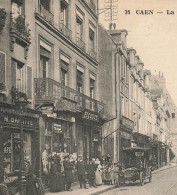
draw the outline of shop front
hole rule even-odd
[[[76,116],[76,132],[77,140],[76,138],[77,148],[77,152],[78,156],[83,156],[83,158],[85,162],[89,162],[92,158],[97,158],[101,159],[101,121],[100,117],[98,113],[87,110],[83,110],[82,113],[78,113]]]
[[[121,117],[120,126],[120,140],[119,138],[120,142],[119,147],[121,148],[119,149],[120,155],[120,162],[124,164],[125,165],[127,160],[127,156],[123,151],[125,148],[130,147],[131,147],[133,136],[133,131],[134,125],[133,121],[126,117],[122,115]]]
[[[137,145],[135,146],[146,148],[151,147],[150,138],[149,136],[136,132],[133,133],[133,137],[134,143]]]
[[[120,137],[121,141],[120,142],[120,162],[124,164],[125,165],[128,159],[127,160],[127,155],[122,151],[126,148],[131,147],[132,140],[133,136],[132,137],[132,132],[128,131],[124,130],[126,129],[121,129],[120,133]]]
[[[31,165],[33,174],[40,177],[40,170],[39,135],[39,113],[31,109],[27,109],[24,113],[20,113],[15,109],[14,105],[10,105],[4,104],[4,107],[0,107],[0,128],[1,132],[0,136],[1,140],[1,157],[0,161],[1,165],[1,183],[3,179],[9,185],[15,180],[21,181],[18,183],[25,182],[25,177],[24,177],[26,170],[25,162],[28,161]],[[21,186],[16,186],[17,188]]]
[[[64,156],[68,155],[68,154],[73,157],[73,160],[76,160],[77,158],[75,142],[74,124],[75,118],[71,113],[67,112],[54,112],[56,113],[44,114],[43,112],[43,116],[40,119],[41,142],[42,164],[41,163],[42,171],[42,176],[45,187],[49,187],[49,183],[51,170],[51,161],[54,156],[55,156],[59,159],[61,166],[61,172],[63,171],[63,167],[62,164]]]

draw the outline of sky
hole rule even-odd
[[[137,52],[137,53],[144,64],[144,69],[148,69],[151,70],[152,74],[159,74],[159,70],[163,74],[166,79],[166,86],[174,101],[177,107],[177,0],[111,0],[116,2],[113,5],[118,5],[117,9],[117,16],[113,22],[116,23],[116,29],[125,29],[128,31],[127,42],[127,47],[133,47]],[[109,21],[104,21],[109,19],[105,17],[105,13],[101,13],[99,16],[99,21],[107,30],[109,26]],[[153,10],[153,15],[148,15],[136,14],[136,10]],[[99,0],[99,9],[105,8],[105,2],[111,1],[110,0]],[[125,14],[125,10],[130,10],[130,14]],[[167,14],[167,9],[169,12],[174,11],[174,14]],[[164,12],[162,13],[156,13],[158,12]],[[99,10],[101,12],[104,10]]]

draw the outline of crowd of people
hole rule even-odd
[[[100,160],[97,158],[92,158],[92,160],[88,163],[84,162],[83,157],[79,156],[76,162],[72,161],[72,160],[69,155],[64,156],[64,159],[61,164],[61,160],[59,156],[56,155],[52,157],[51,170],[49,185],[51,192],[59,192],[64,190],[68,191],[72,190],[71,186],[74,180],[74,174],[72,173],[77,173],[77,177],[80,185],[80,188],[88,189],[88,187],[92,187],[97,188],[97,186],[104,184],[116,184],[118,176],[118,167],[117,165],[112,163],[110,156],[108,155]]]

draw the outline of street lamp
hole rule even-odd
[[[18,111],[20,118],[20,147],[21,145],[20,152],[20,187],[21,195],[26,195],[26,186],[25,173],[24,168],[25,170],[24,163],[24,156],[23,143],[24,145],[23,140],[23,113],[25,113],[27,108],[27,106],[30,102],[26,99],[28,98],[22,97],[20,97],[15,101],[16,111]]]

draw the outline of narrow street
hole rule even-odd
[[[122,195],[164,195],[177,195],[177,167],[174,167],[163,171],[161,171],[155,174],[153,174],[152,182],[150,184],[148,180],[146,181],[144,186],[140,186],[138,183],[128,184],[128,183],[125,185],[119,188],[100,194],[103,195],[117,195],[115,194]]]

